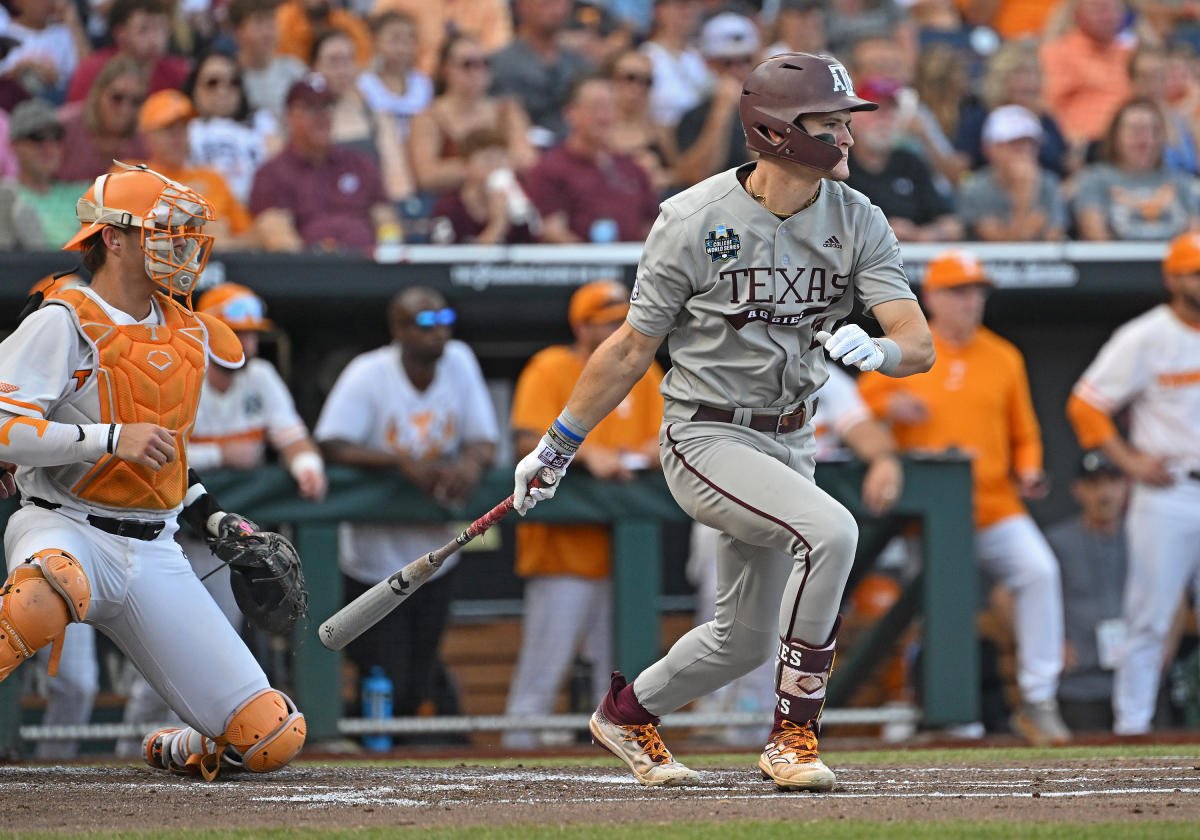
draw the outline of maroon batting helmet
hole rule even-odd
[[[844,111],[876,110],[879,105],[856,96],[848,70],[832,56],[803,53],[783,53],[769,58],[758,64],[745,81],[739,109],[748,147],[760,153],[799,163],[828,173],[842,158],[842,151],[832,142],[809,135],[800,125],[800,115]]]

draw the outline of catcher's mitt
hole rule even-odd
[[[216,536],[208,538],[208,544],[215,555],[230,566],[232,588],[237,604],[249,622],[259,629],[280,634],[288,633],[299,620],[307,616],[308,596],[298,555],[289,540],[277,533],[260,531],[254,523],[236,514],[226,514],[219,522]]]

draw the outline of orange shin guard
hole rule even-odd
[[[291,761],[304,745],[306,734],[306,724],[303,716],[287,696],[273,689],[265,689],[243,704],[232,716],[221,741],[236,750],[245,769],[255,772],[267,772],[281,768]]]
[[[53,647],[48,671],[52,676],[56,674],[66,627],[69,623],[81,621],[86,617],[90,600],[90,583],[81,565],[71,554],[58,549],[45,549],[36,553],[13,571],[0,592],[0,682],[4,679],[23,661],[48,644]]]

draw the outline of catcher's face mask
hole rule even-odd
[[[213,236],[201,232],[205,223],[215,218],[212,205],[197,192],[142,165],[133,167],[117,162],[121,170],[100,176],[77,203],[77,214],[81,224],[81,230],[64,245],[64,250],[79,250],[87,239],[106,225],[139,229],[141,246],[148,276],[169,294],[190,294],[211,253]]]

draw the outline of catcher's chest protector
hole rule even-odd
[[[74,314],[78,329],[94,350],[101,423],[156,423],[176,433],[176,458],[157,471],[105,454],[70,490],[82,500],[113,507],[168,510],[180,504],[187,487],[185,445],[195,419],[206,365],[206,330],[196,316],[181,305],[161,294],[155,297],[164,315],[164,325],[116,325],[93,299],[76,288],[56,293],[48,302],[68,306]]]

